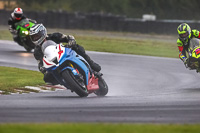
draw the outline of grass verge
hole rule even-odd
[[[109,52],[114,53],[129,54],[144,55],[151,56],[170,57],[177,57],[178,55],[177,48],[175,44],[174,43],[157,41],[158,40],[139,40],[127,39],[119,38],[121,39],[113,38],[102,37],[82,36],[77,36],[77,43],[82,45],[85,49],[90,51]]]
[[[51,124],[53,123],[49,124],[0,124],[0,132],[3,133],[16,133],[14,132],[22,133],[38,133],[36,132],[45,133],[81,133],[87,133],[91,132],[100,133],[199,133],[200,127],[200,125],[185,125],[187,124],[182,125],[174,124],[175,125],[163,124],[97,124],[91,123],[93,124],[78,123],[80,124],[74,123]]]
[[[50,33],[56,32],[60,32],[66,34],[71,34],[75,36],[77,43],[83,46],[86,50],[91,51],[108,52],[115,53],[130,54],[143,55],[152,56],[169,57],[173,57],[177,58],[178,56],[178,51],[175,38],[158,35],[147,35],[128,33],[105,32],[89,31],[71,30],[49,29]],[[3,40],[12,40],[12,36],[7,29],[6,30],[5,27],[1,30],[0,35],[0,39]],[[169,41],[170,39],[175,40],[173,41]]]
[[[19,90],[25,92],[30,92],[30,90],[22,87],[28,86],[30,86],[43,85],[44,83],[43,78],[43,74],[39,72],[28,70],[21,69],[17,68],[3,67],[0,66],[0,90],[4,92],[2,93],[5,94],[14,93]]]

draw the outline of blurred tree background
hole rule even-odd
[[[25,10],[41,11],[52,10],[60,10],[70,12],[75,12],[77,11],[85,13],[95,12],[106,13],[110,13],[118,15],[124,15],[128,17],[137,18],[141,18],[143,14],[152,14],[156,15],[157,19],[177,19],[192,20],[196,20],[200,19],[200,0],[15,0],[17,1],[17,5],[21,7]]]

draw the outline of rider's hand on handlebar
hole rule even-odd
[[[68,40],[75,40],[75,37],[71,35],[68,35],[66,36]]]
[[[68,42],[68,45],[71,47],[75,45],[76,45],[76,41],[74,39],[70,39]]]
[[[14,35],[18,34],[17,33],[17,30],[10,28],[9,31]]]
[[[41,71],[44,75],[46,72],[46,68],[44,67],[39,67],[40,73]]]

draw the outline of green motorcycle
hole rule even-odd
[[[15,25],[17,32],[18,35],[20,39],[20,42],[17,43],[22,46],[26,49],[27,52],[29,52],[33,49],[34,49],[35,46],[33,42],[32,44],[32,42],[29,35],[29,31],[32,26],[36,24],[32,22],[31,23],[28,19],[24,19],[19,22],[15,24]]]

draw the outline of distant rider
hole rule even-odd
[[[177,43],[179,51],[179,57],[184,63],[186,67],[190,67],[188,63],[188,59],[186,54],[188,51],[189,43],[191,38],[200,38],[200,33],[199,31],[195,29],[191,30],[190,26],[186,23],[183,23],[179,25],[177,29],[179,36],[178,40],[177,38]]]
[[[9,30],[13,35],[13,40],[19,44],[22,45],[22,44],[18,35],[18,31],[16,30],[15,23],[17,23],[24,19],[28,19],[30,21],[34,23],[36,23],[36,21],[25,17],[23,14],[23,10],[20,8],[15,8],[13,12],[12,12],[10,17],[8,21],[9,29]]]
[[[43,47],[47,45],[54,45],[55,43],[58,44],[62,42],[65,42],[69,44],[65,45],[67,47],[73,48],[71,49],[75,51],[75,52],[83,57],[89,63],[91,67],[94,71],[98,72],[102,69],[101,68],[98,64],[91,60],[91,59],[85,52],[84,48],[76,43],[76,42],[74,37],[70,35],[66,35],[59,33],[57,33],[47,34],[46,28],[41,24],[37,24],[30,28],[30,36],[32,41],[36,46],[34,50],[34,56],[35,58],[38,62],[38,67],[40,71],[44,74],[44,81],[49,83],[56,84],[58,83],[56,82],[55,82],[54,78],[51,74],[47,73],[46,72],[45,68],[43,66],[43,57],[44,55],[41,47],[43,46]]]

